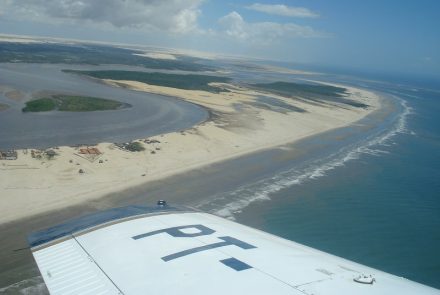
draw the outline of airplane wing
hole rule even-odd
[[[28,239],[35,260],[51,294],[222,294],[311,294],[440,294],[438,290],[337,257],[276,236],[209,214],[179,207],[165,206],[154,207],[133,206],[113,209],[73,220],[61,225],[31,234]]]

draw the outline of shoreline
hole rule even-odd
[[[75,146],[79,144],[91,145],[103,142],[125,142],[135,139],[188,128],[206,120],[208,113],[200,107],[175,98],[163,97],[154,94],[142,93],[113,87],[77,76],[62,73],[63,65],[48,65],[30,64],[26,74],[27,64],[15,64],[11,66],[3,64],[0,67],[0,103],[10,104],[11,108],[1,113],[0,124],[5,127],[0,130],[0,149],[23,149],[28,147],[42,149],[60,146]],[[33,98],[52,94],[61,94],[100,97],[115,100],[133,105],[133,107],[121,110],[97,112],[44,112],[23,114],[21,110],[24,106],[24,102]],[[85,69],[79,65],[72,68],[79,69]]]
[[[274,112],[270,110],[250,107],[246,104],[256,97],[255,91],[231,85],[227,85],[235,92],[211,94],[203,91],[186,91],[172,88],[153,86],[131,81],[124,81],[126,87],[135,90],[170,95],[206,108],[210,114],[210,119],[189,129],[151,137],[147,139],[156,143],[144,144],[146,151],[138,153],[130,153],[119,149],[109,143],[101,143],[95,146],[103,153],[98,157],[91,159],[78,154],[78,147],[60,147],[54,151],[58,154],[53,161],[45,159],[40,160],[32,159],[29,154],[25,155],[23,150],[19,152],[19,159],[12,163],[2,161],[0,168],[1,183],[0,188],[5,196],[2,200],[0,224],[87,202],[92,202],[111,194],[159,180],[253,153],[291,143],[326,131],[355,123],[380,107],[380,99],[377,95],[367,91],[348,87],[352,96],[358,95],[357,99],[369,100],[370,110],[353,109],[349,110],[338,107],[316,106],[295,102],[308,110],[308,114]],[[245,109],[234,113],[234,106],[238,103],[245,105]],[[85,174],[79,175],[78,170],[83,170]],[[295,122],[298,126],[292,127]],[[116,82],[106,81],[111,84]]]
[[[6,223],[0,224],[0,236],[5,237],[5,241],[0,247],[0,261],[2,261],[0,286],[9,287],[16,282],[29,283],[34,286],[39,274],[30,251],[26,250],[15,251],[27,247],[25,238],[28,233],[39,229],[46,228],[69,219],[101,210],[133,204],[154,205],[157,199],[165,199],[171,204],[175,203],[193,206],[199,204],[205,197],[217,192],[224,192],[239,186],[244,182],[249,181],[275,173],[285,163],[302,156],[300,151],[294,147],[303,146],[303,142],[312,142],[316,139],[337,132],[340,128],[319,134],[310,136],[297,141],[292,146],[277,147],[246,154],[240,157],[211,164],[202,168],[142,184],[136,187],[130,186],[123,191],[111,193],[99,199],[73,204],[58,210],[53,210]]]

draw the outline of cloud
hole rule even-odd
[[[300,7],[293,7],[280,4],[267,4],[255,3],[245,8],[273,15],[277,15],[290,17],[313,18],[319,17],[320,15],[306,8]]]
[[[265,43],[270,44],[270,42],[284,38],[301,38],[324,37],[326,34],[319,32],[308,26],[304,26],[291,23],[286,23],[282,24],[273,22],[266,22],[250,23],[246,22],[240,14],[234,11],[223,17],[218,21],[222,27],[225,34],[230,37],[242,41],[250,41],[256,43]]]
[[[203,0],[93,0],[21,0],[17,1],[11,0],[6,0],[3,9],[4,13],[12,17],[43,22],[69,21],[77,23],[86,22],[100,24],[109,24],[115,27],[122,28],[148,28],[162,30],[177,33],[186,33],[198,30],[197,20],[201,12],[199,8]]]
[[[240,14],[234,11],[229,14],[220,18],[219,22],[223,27],[225,29],[225,33],[229,36],[239,39],[244,40],[248,38],[249,36],[248,30],[248,26]]]

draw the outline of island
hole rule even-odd
[[[40,98],[26,102],[26,106],[21,110],[24,112],[44,112],[56,110],[58,111],[75,112],[103,111],[108,110],[115,110],[128,107],[131,105],[124,103],[108,99],[99,98],[95,97],[79,96],[61,95],[52,95],[54,96]]]

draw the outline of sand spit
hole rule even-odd
[[[176,60],[176,58],[174,55],[166,53],[154,52],[145,52],[147,53],[136,54],[138,53],[132,54],[138,56],[151,58],[156,59],[172,60]]]
[[[26,44],[39,43],[44,43],[43,41],[34,39],[33,37],[20,36],[10,35],[0,35],[0,42],[20,43]]]
[[[24,99],[25,98],[25,94],[22,92],[11,87],[3,85],[0,85],[0,94],[4,95],[7,98],[11,100],[20,101]]]
[[[52,149],[55,153],[42,153],[25,150],[18,151],[18,160],[0,160],[0,223],[3,223],[103,197],[107,194],[176,174],[248,153],[293,142],[302,138],[332,129],[348,125],[359,120],[380,106],[380,99],[374,93],[359,89],[349,88],[349,98],[370,105],[368,109],[354,108],[346,105],[328,104],[310,104],[305,101],[286,98],[259,92],[239,86],[228,84],[216,84],[219,88],[228,90],[217,93],[211,93],[203,91],[194,91],[149,85],[139,82],[105,80],[106,84],[177,97],[205,107],[211,112],[211,120],[190,129],[137,140],[146,148],[142,152],[130,152],[112,143],[101,143],[94,147],[100,152],[88,153],[86,147],[60,147]],[[269,97],[303,110],[303,112],[288,111],[266,105],[255,106],[254,102],[261,96]]]

